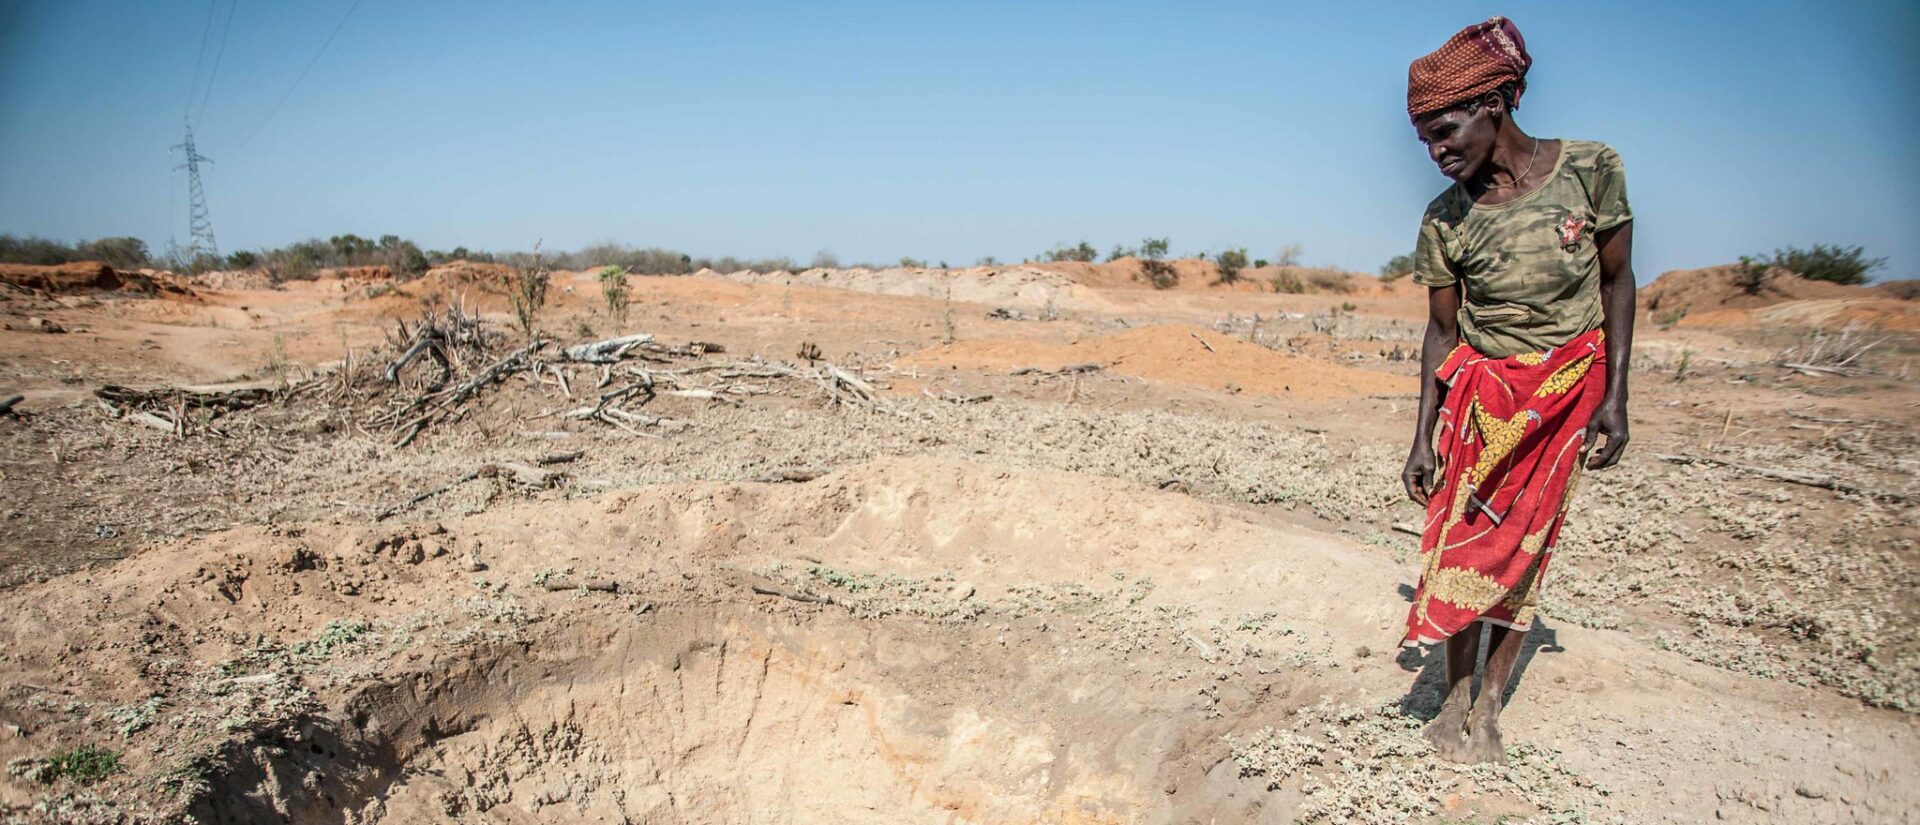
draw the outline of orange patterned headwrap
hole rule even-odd
[[[1408,113],[1411,118],[1448,108],[1483,95],[1510,81],[1515,82],[1514,99],[1515,104],[1525,87],[1525,76],[1532,62],[1520,33],[1510,20],[1496,15],[1483,23],[1470,26],[1457,33],[1437,50],[1412,62],[1409,68],[1408,91]]]

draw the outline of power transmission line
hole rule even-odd
[[[338,23],[300,74],[268,114],[235,148],[242,148],[271,121],[326,51],[362,0],[353,0]]]
[[[199,96],[199,84],[201,73],[204,63],[218,0],[209,0],[209,7],[206,20],[203,28],[203,37],[198,52],[195,66],[183,115],[183,122],[190,121],[195,99]]]
[[[203,116],[224,54],[238,0],[231,0],[228,9],[212,67],[208,74],[206,84],[202,92],[199,108],[193,117],[193,122],[199,122]]]

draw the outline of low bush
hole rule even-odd
[[[1778,267],[1791,271],[1805,278],[1847,285],[1858,285],[1866,283],[1872,271],[1884,266],[1886,258],[1866,258],[1862,246],[1845,247],[1838,245],[1816,244],[1809,248],[1788,247],[1776,250],[1769,256],[1744,256],[1740,259],[1742,270],[1750,274],[1753,281],[1762,281],[1767,267]]]
[[[617,323],[624,325],[627,319],[629,302],[629,292],[626,279],[628,272],[625,268],[609,265],[601,268],[598,273],[598,279],[601,283],[603,296],[609,311]]]
[[[0,263],[55,265],[83,261],[103,261],[116,269],[129,270],[152,266],[153,260],[146,243],[139,238],[129,237],[110,237],[76,243],[71,245],[35,236],[21,236],[0,235]]]
[[[1337,269],[1325,268],[1284,267],[1270,278],[1270,284],[1275,292],[1292,294],[1345,293],[1351,292],[1353,288],[1347,273]]]
[[[1094,262],[1098,257],[1098,251],[1090,244],[1083,240],[1076,246],[1069,246],[1062,244],[1044,253],[1041,259],[1050,262]]]
[[[1225,250],[1216,256],[1216,263],[1219,269],[1219,282],[1231,284],[1240,280],[1240,273],[1249,264],[1247,252],[1244,248]]]
[[[1401,254],[1393,257],[1380,268],[1380,277],[1387,281],[1393,281],[1411,274],[1414,267],[1412,254]]]

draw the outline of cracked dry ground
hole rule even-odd
[[[1893,822],[1920,816],[1915,769],[1914,567],[1912,402],[1895,349],[1874,376],[1828,379],[1780,375],[1760,337],[1648,331],[1637,385],[1635,457],[1615,472],[1590,474],[1509,710],[1509,764],[1463,769],[1429,755],[1416,727],[1436,710],[1437,655],[1393,649],[1415,567],[1395,482],[1409,398],[1320,387],[1311,400],[1177,379],[1121,358],[1091,376],[1007,375],[1013,366],[896,366],[985,340],[1070,348],[1155,324],[1213,340],[1177,357],[1237,356],[1226,340],[1404,379],[1411,367],[1389,353],[1415,329],[1403,303],[1292,296],[1184,296],[1176,312],[1075,312],[1053,322],[988,321],[984,305],[678,278],[643,282],[633,328],[787,362],[803,340],[889,386],[883,409],[831,406],[802,387],[723,403],[666,397],[647,408],[683,427],[641,438],[596,422],[533,417],[560,404],[560,389],[512,379],[405,449],[353,411],[290,400],[228,417],[223,432],[179,438],[106,417],[86,393],[101,383],[171,384],[254,377],[341,356],[377,357],[380,325],[415,306],[335,292],[209,293],[195,306],[123,301],[32,309],[99,332],[58,338],[5,332],[0,378],[28,392],[30,419],[0,423],[6,514],[0,805],[16,821],[393,822]],[[382,522],[378,511],[483,464],[580,451],[548,490],[482,477]],[[561,277],[547,325],[565,342],[622,333],[590,306],[588,281]],[[1654,453],[1681,453],[1841,478],[1887,495],[1850,495],[1769,480],[1737,469],[1660,463]],[[118,768],[98,780],[69,771],[81,746],[113,752]],[[793,467],[823,474],[802,484],[755,481]],[[1249,331],[1236,319],[1258,310],[1272,319]]]

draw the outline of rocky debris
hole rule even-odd
[[[22,322],[7,322],[4,326],[6,330],[55,334],[68,333],[68,329],[58,323],[43,317],[30,317]]]

